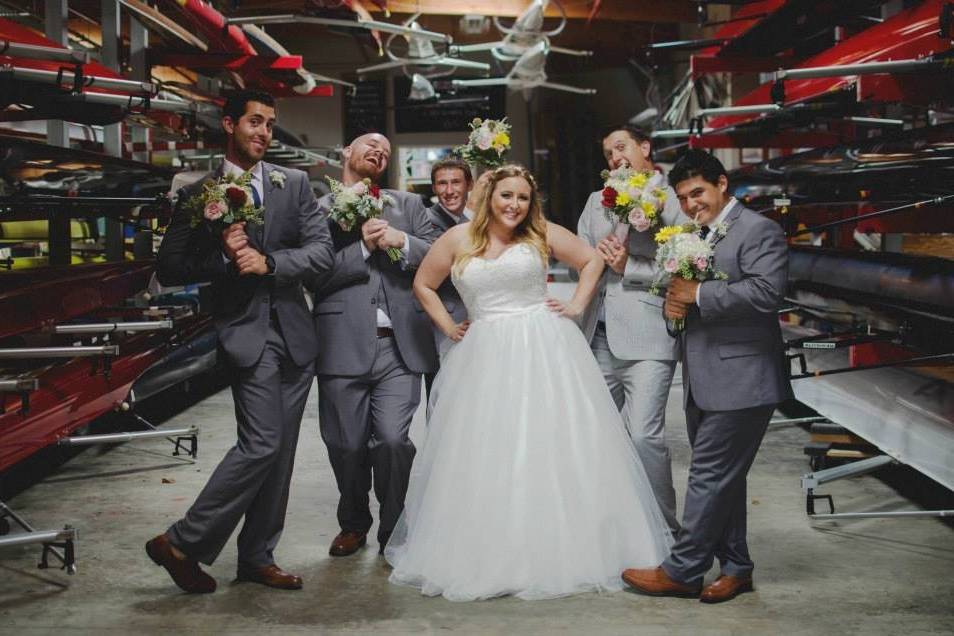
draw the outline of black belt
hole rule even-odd
[[[377,338],[394,338],[394,332],[392,328],[388,327],[377,327]]]

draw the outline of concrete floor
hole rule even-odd
[[[146,558],[142,545],[185,511],[235,436],[229,391],[214,394],[164,423],[166,427],[201,424],[200,456],[195,465],[171,456],[170,444],[158,439],[85,452],[8,502],[37,527],[54,528],[69,522],[79,528],[78,573],[71,577],[58,570],[36,570],[37,546],[10,547],[0,551],[0,632],[23,634],[60,632],[155,633],[257,633],[267,629],[275,633],[322,632],[436,633],[451,630],[471,633],[810,634],[900,634],[954,633],[954,529],[936,520],[865,520],[836,523],[807,521],[798,477],[808,468],[801,450],[809,435],[800,428],[784,427],[769,431],[749,479],[751,548],[756,564],[757,591],[720,606],[707,606],[693,600],[643,597],[628,592],[532,602],[507,598],[461,605],[420,595],[414,590],[388,584],[388,567],[372,545],[351,558],[337,559],[327,556],[328,543],[336,533],[334,480],[317,429],[317,390],[312,390],[301,437],[285,533],[277,553],[280,565],[305,577],[304,591],[276,591],[252,584],[232,584],[236,562],[233,542],[210,570],[221,585],[215,595],[181,595],[166,575]],[[876,477],[865,476],[826,486],[842,511],[913,506]],[[675,385],[670,402],[668,434],[673,448],[677,492],[684,492],[688,447],[681,410],[681,388]],[[421,412],[411,434],[419,442],[424,437]]]

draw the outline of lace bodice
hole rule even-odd
[[[519,243],[508,248],[495,259],[491,260],[475,257],[470,260],[461,275],[451,277],[466,307],[471,320],[477,320],[524,313],[542,306],[547,293],[546,270],[544,263],[536,249],[531,244]]]

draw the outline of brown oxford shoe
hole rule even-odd
[[[341,531],[334,539],[328,553],[332,556],[338,557],[349,556],[357,551],[366,544],[367,533],[354,531]]]
[[[741,593],[750,592],[754,590],[753,583],[751,576],[738,577],[727,575],[720,575],[714,582],[706,587],[702,592],[700,597],[700,601],[706,603],[719,603],[731,600]]]
[[[210,593],[215,591],[217,586],[215,579],[201,570],[197,561],[184,555],[178,555],[164,533],[147,542],[145,548],[148,555],[156,564],[165,568],[178,587],[189,593]]]
[[[622,574],[622,579],[627,585],[644,594],[654,596],[670,596],[692,598],[699,597],[701,586],[697,587],[689,586],[671,579],[661,567],[645,569],[627,569]]]
[[[289,590],[297,590],[303,587],[302,577],[286,572],[273,563],[272,565],[256,567],[240,566],[237,573],[237,580],[258,583],[273,588]]]

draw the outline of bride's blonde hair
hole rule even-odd
[[[531,187],[531,197],[528,214],[514,231],[514,239],[516,243],[528,243],[539,252],[545,264],[548,260],[549,252],[546,239],[547,231],[547,221],[543,215],[540,199],[535,180],[528,170],[521,165],[511,164],[499,167],[492,172],[484,187],[484,191],[479,193],[480,205],[469,225],[468,232],[470,247],[456,258],[452,268],[455,275],[459,275],[472,258],[482,256],[486,251],[490,243],[489,230],[490,223],[493,218],[492,205],[492,195],[501,180],[512,177],[522,177]]]

